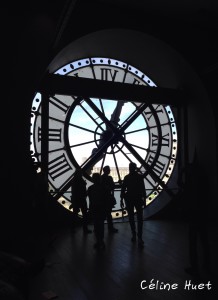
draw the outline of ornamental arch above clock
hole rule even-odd
[[[37,92],[32,103],[31,126],[31,154],[36,165],[43,163],[42,153],[43,119],[43,101],[47,101],[47,116],[48,122],[45,135],[47,142],[47,164],[48,184],[50,195],[68,210],[71,203],[71,195],[70,182],[74,175],[76,168],[81,167],[88,186],[92,184],[91,173],[96,172],[102,173],[103,166],[109,165],[111,169],[111,174],[116,185],[115,192],[117,203],[113,210],[113,217],[119,219],[122,215],[119,205],[120,189],[124,177],[128,172],[128,166],[130,162],[136,162],[139,173],[143,176],[147,193],[146,201],[145,216],[156,212],[163,206],[164,200],[171,198],[174,190],[176,189],[178,137],[176,122],[176,110],[165,104],[151,104],[135,99],[130,100],[120,99],[111,99],[79,95],[69,95],[53,94],[46,97],[41,93]],[[74,77],[136,85],[144,85],[152,88],[156,88],[155,78],[150,78],[146,72],[142,72],[138,66],[134,66],[127,61],[119,60],[114,57],[100,57],[92,56],[69,61],[68,63],[56,69],[53,73],[57,75]],[[36,172],[41,172],[40,167]]]

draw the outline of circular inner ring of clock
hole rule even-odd
[[[136,98],[131,101],[94,98],[73,95],[69,96],[56,94],[49,97],[48,156],[48,182],[50,194],[66,208],[70,210],[71,200],[71,189],[69,183],[73,177],[76,168],[81,167],[88,187],[92,184],[92,174],[96,172],[102,174],[103,166],[110,165],[111,175],[116,185],[115,192],[117,203],[112,212],[113,218],[119,218],[124,215],[119,206],[120,190],[124,176],[129,172],[128,166],[130,162],[135,162],[139,173],[144,177],[146,192],[146,206],[150,205],[165,192],[169,191],[168,184],[172,178],[176,163],[178,142],[176,123],[173,110],[169,105],[149,104],[138,102]],[[132,84],[146,85],[155,88],[156,84],[146,75],[138,69],[127,63],[116,59],[99,57],[93,57],[73,61],[58,69],[55,74],[118,82]],[[31,126],[31,152],[34,164],[39,166],[41,162],[42,110],[42,97],[41,93],[36,93],[32,103]],[[40,166],[36,172],[41,173]]]

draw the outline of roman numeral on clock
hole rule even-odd
[[[115,81],[116,76],[118,72],[118,70],[112,70],[108,68],[101,68],[101,78],[102,80],[111,81]]]
[[[168,132],[167,134],[163,135],[160,140],[161,140],[161,146],[168,146],[169,148],[169,141],[170,137]],[[158,137],[159,136],[153,133],[152,134],[152,138],[151,136],[152,140],[152,146],[157,146],[158,144],[158,139],[159,141]]]
[[[61,128],[59,129],[49,129],[48,132],[48,140],[50,141],[54,141],[61,142],[61,133],[62,129]],[[38,129],[38,141],[41,141],[42,135],[42,131],[40,127]]]
[[[163,163],[157,160],[157,161],[153,167],[153,171],[160,177],[162,174],[165,168],[166,164]],[[154,159],[154,158],[153,154],[150,154],[149,159],[148,158],[147,163],[151,165]]]
[[[52,179],[54,180],[58,177],[59,177],[63,174],[72,169],[67,160],[64,153],[63,154],[50,161],[48,165],[48,172]]]

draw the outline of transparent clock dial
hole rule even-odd
[[[71,202],[71,195],[68,183],[74,175],[75,170],[79,165],[84,171],[84,178],[87,182],[87,187],[92,184],[91,173],[96,172],[102,173],[103,166],[109,165],[111,169],[111,174],[116,185],[115,195],[118,201],[114,211],[113,217],[121,217],[119,205],[120,189],[124,176],[128,174],[128,164],[133,161],[137,164],[138,172],[143,175],[145,184],[147,197],[146,201],[149,206],[156,198],[161,196],[163,190],[169,192],[168,182],[172,179],[177,157],[178,139],[175,118],[172,108],[167,105],[155,104],[151,105],[139,102],[135,98],[131,101],[93,98],[87,98],[80,96],[53,95],[49,99],[48,160],[48,177],[49,189],[53,197],[68,208]],[[115,59],[94,57],[74,61],[58,69],[55,74],[118,82],[132,84],[146,85],[156,88],[155,83],[141,71],[126,63]],[[34,163],[41,163],[41,96],[38,92],[33,100],[31,122],[31,150]]]

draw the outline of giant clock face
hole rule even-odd
[[[69,208],[71,201],[71,191],[68,184],[73,177],[75,171],[79,166],[83,169],[87,187],[92,184],[91,173],[96,172],[102,173],[102,169],[105,165],[109,165],[111,169],[111,174],[116,184],[115,195],[118,201],[113,213],[113,217],[121,217],[119,204],[120,190],[123,178],[128,172],[129,162],[136,162],[139,173],[143,174],[147,195],[146,201],[149,206],[165,193],[169,193],[169,184],[173,179],[176,162],[178,142],[175,118],[172,108],[167,105],[141,103],[134,99],[130,102],[123,100],[116,101],[111,99],[85,98],[74,95],[70,96],[55,94],[48,98],[49,103],[48,142],[48,181],[49,191],[53,197],[65,207]],[[156,84],[147,76],[135,67],[125,62],[110,58],[94,57],[73,61],[57,70],[55,74],[118,82],[132,84],[147,85],[155,88]],[[40,165],[42,158],[41,154],[42,130],[42,97],[41,93],[36,93],[32,103],[31,126],[31,151],[33,160],[36,165]],[[41,172],[40,166],[36,172]]]

